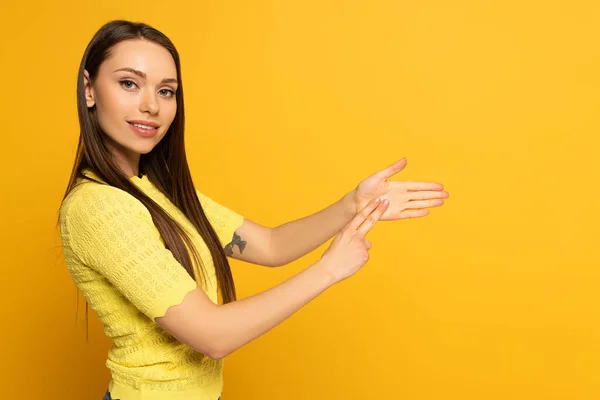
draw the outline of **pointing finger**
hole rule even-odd
[[[378,205],[378,206],[366,219],[358,229],[358,232],[364,237],[372,228],[375,224],[381,217],[387,208],[389,203],[387,199]]]
[[[351,221],[348,225],[348,229],[354,231],[358,229],[361,225],[377,207],[381,199],[377,198],[369,202]]]

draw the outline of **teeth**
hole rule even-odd
[[[154,127],[138,124],[133,124],[134,126],[149,130],[151,129],[155,129]]]

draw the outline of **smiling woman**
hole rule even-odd
[[[59,220],[66,263],[75,283],[105,326],[105,332],[115,341],[106,361],[112,376],[106,398],[131,399],[218,399],[222,390],[222,361],[203,354],[173,338],[181,328],[177,324],[168,331],[157,326],[155,319],[165,315],[168,307],[181,303],[187,293],[198,289],[212,304],[217,304],[219,291],[224,303],[235,301],[236,294],[229,266],[223,247],[243,223],[243,217],[212,200],[195,189],[186,160],[184,145],[184,107],[179,56],[174,46],[166,36],[148,25],[126,21],[112,21],[100,28],[87,47],[80,65],[78,81],[78,104],[80,135],[75,164],[61,207]]]
[[[80,137],[74,166],[60,210],[59,221],[66,265],[78,288],[104,325],[104,331],[113,341],[106,364],[112,373],[105,399],[135,400],[218,400],[223,390],[223,358],[280,324],[327,289],[355,274],[368,260],[371,243],[364,237],[380,219],[393,220],[427,215],[422,209],[441,205],[447,194],[439,183],[391,183],[386,180],[406,166],[404,159],[373,175],[324,210],[274,228],[265,227],[247,219],[195,189],[188,165],[184,145],[184,107],[179,54],[167,36],[142,22],[112,21],[103,26],[93,37],[84,54],[79,70],[77,91]],[[337,235],[319,261],[278,285],[243,300],[238,300],[227,256],[271,268],[296,260],[321,245],[333,236]]]

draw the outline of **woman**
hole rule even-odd
[[[105,399],[138,400],[218,400],[222,392],[222,358],[275,327],[328,288],[350,276],[366,263],[371,245],[365,236],[379,218],[390,220],[428,215],[426,208],[441,205],[448,194],[436,183],[390,181],[386,180],[405,167],[404,159],[369,177],[333,205],[311,216],[273,228],[264,227],[241,216],[195,189],[187,163],[184,145],[184,103],[179,55],[169,38],[146,24],[115,20],[103,26],[90,41],[80,65],[77,92],[80,136],[74,168],[60,210],[59,220],[66,264],[74,281],[103,324],[106,333],[113,341],[106,363],[112,375]],[[272,289],[238,301],[227,257],[270,267],[286,264],[312,251],[337,234],[320,261]]]

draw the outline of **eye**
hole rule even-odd
[[[129,80],[122,80],[118,82],[120,83],[120,85],[126,89],[131,89],[135,86],[137,86],[133,81]]]
[[[162,95],[168,97],[173,97],[175,94],[175,92],[169,89],[162,89],[158,92]]]

